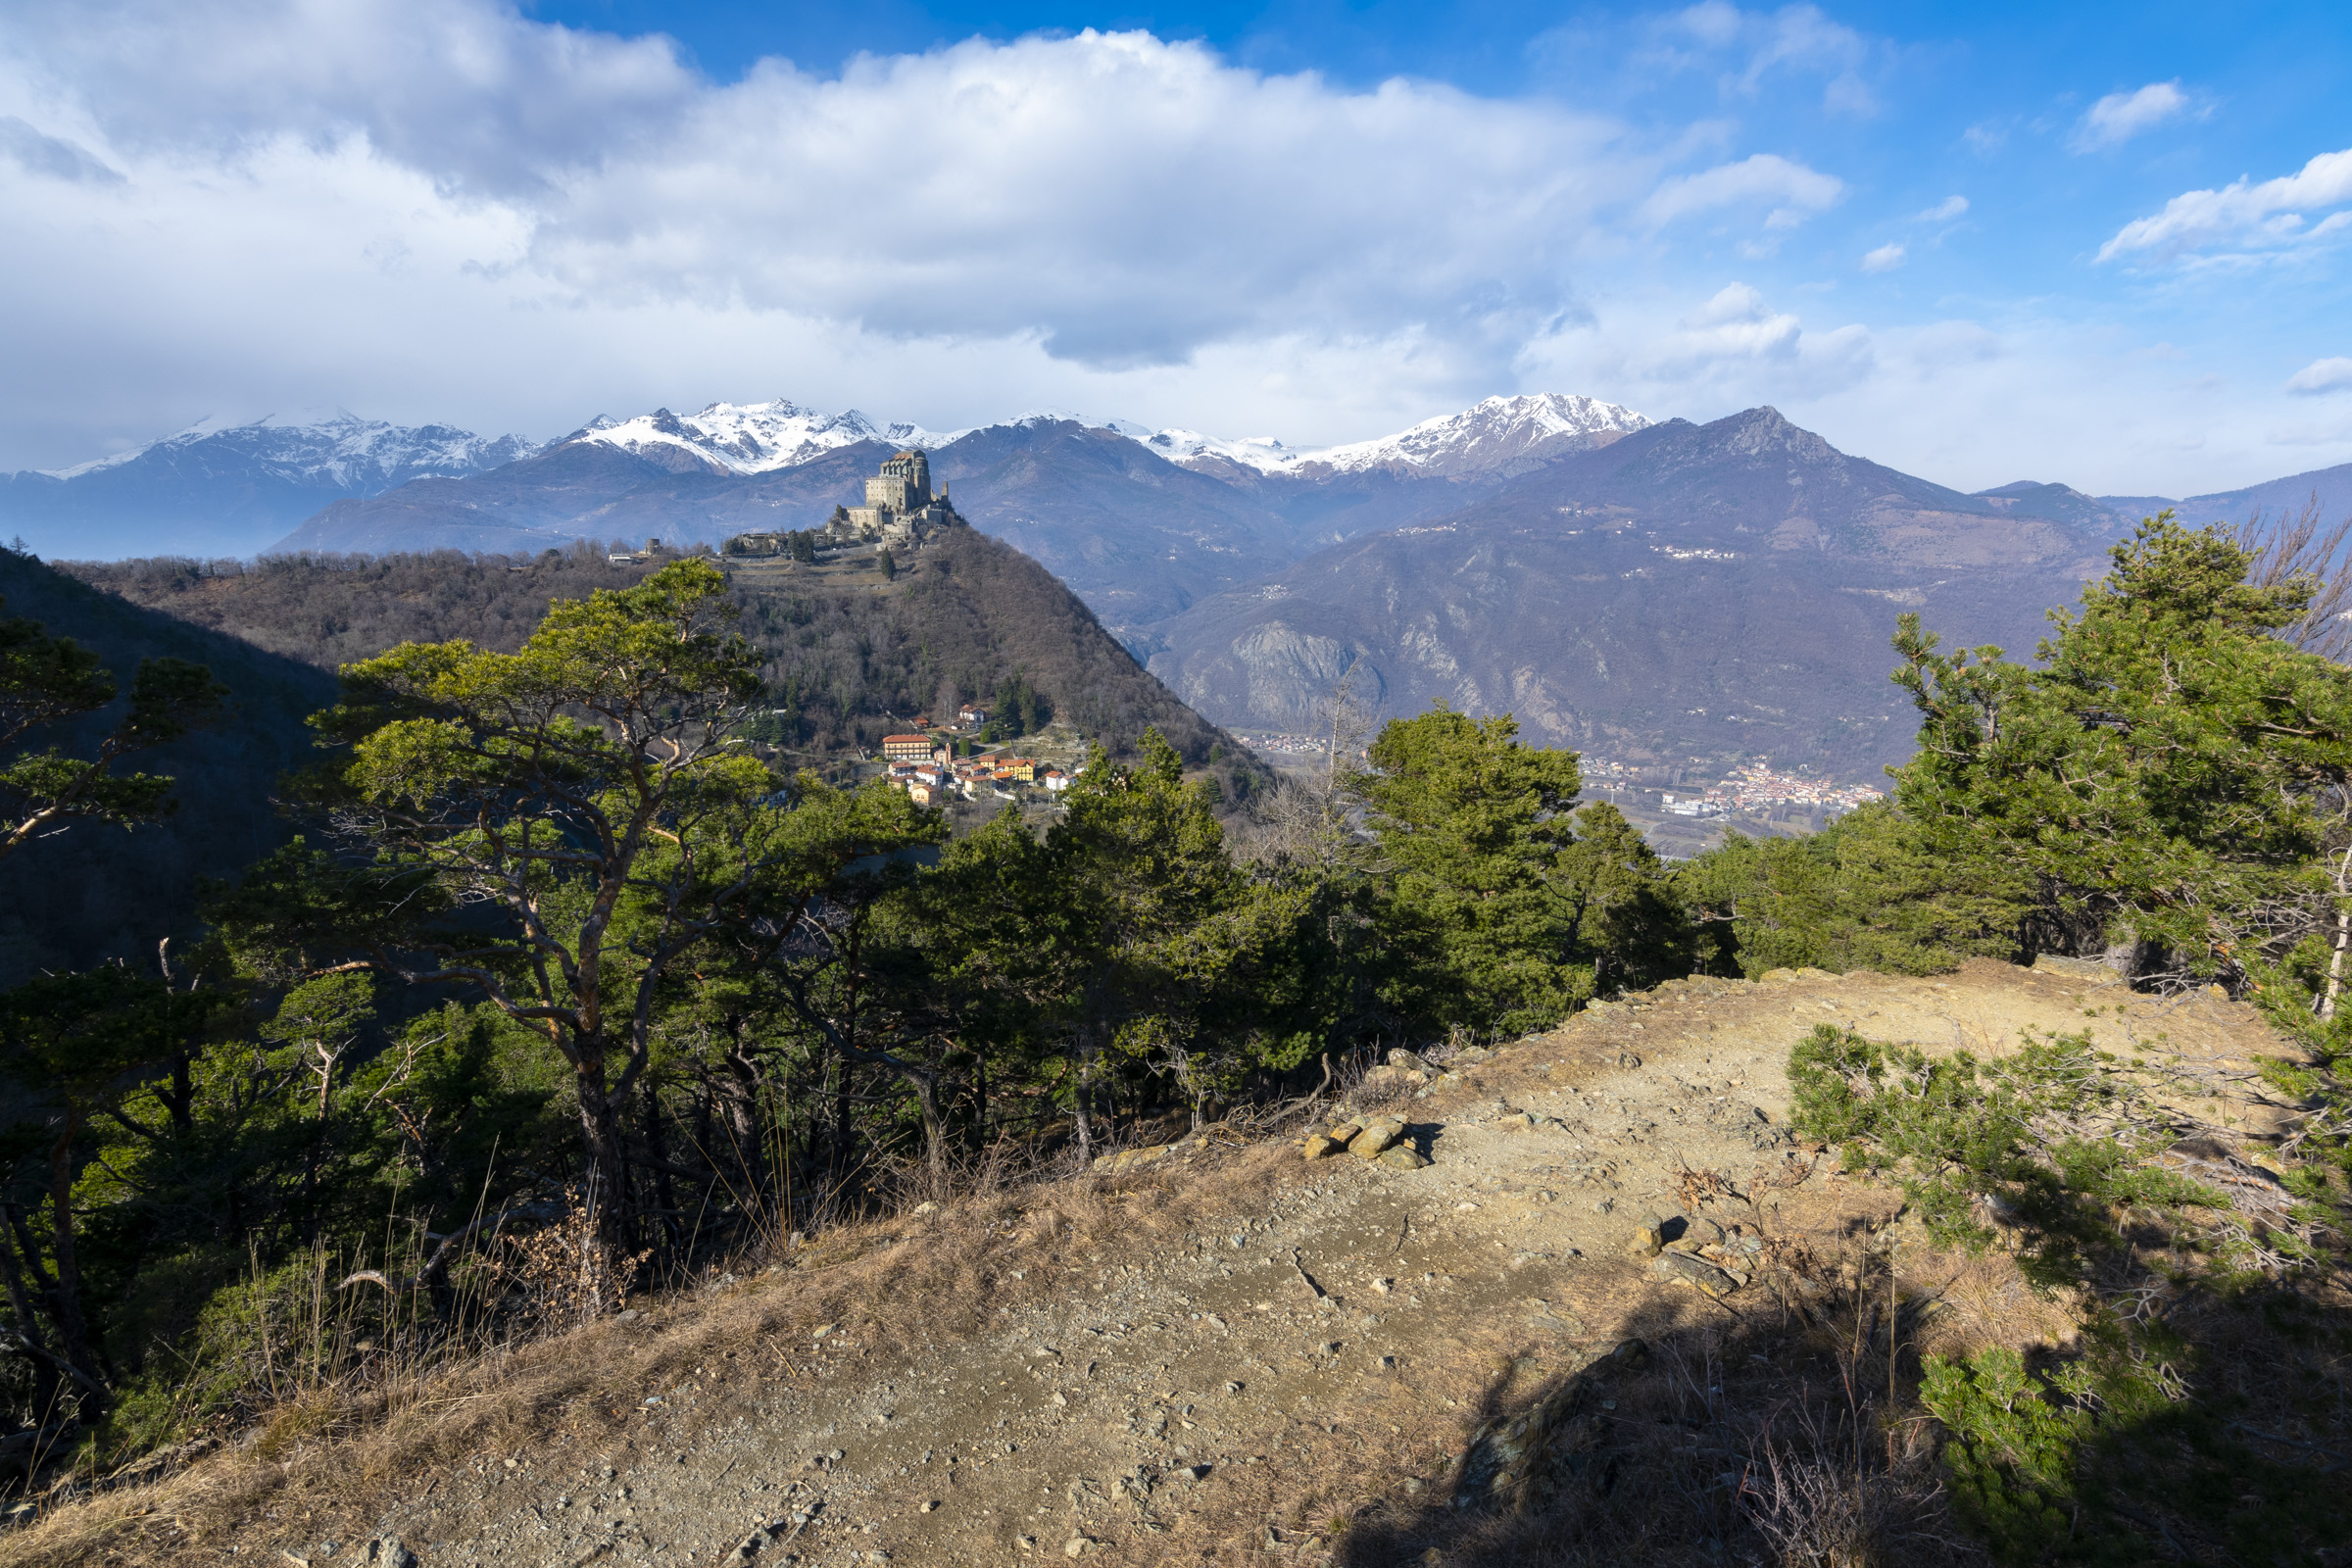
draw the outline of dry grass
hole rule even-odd
[[[1914,1401],[1919,1357],[2001,1344],[2056,1350],[2073,1341],[2076,1313],[2026,1289],[2013,1258],[1941,1253],[1894,1218],[1896,1196],[1797,1156],[1747,1172],[1680,1171],[1686,1203],[1760,1230],[1777,1285],[1714,1301],[1626,1269],[1620,1294],[1586,1311],[1598,1340],[1635,1336],[1648,1348],[1640,1363],[1588,1372],[1566,1339],[1499,1309],[1451,1320],[1412,1347],[1411,1373],[1324,1408],[1283,1411],[1263,1465],[1224,1470],[1216,1487],[1153,1497],[1129,1561],[1552,1565],[1619,1563],[1922,1564],[1963,1560],[1936,1484],[1935,1428]],[[1131,1258],[1233,1216],[1265,1212],[1277,1187],[1316,1174],[1280,1139],[1180,1153],[1116,1174],[1022,1169],[1008,1152],[956,1179],[962,1196],[939,1202],[928,1172],[901,1173],[897,1218],[833,1226],[776,1269],[673,1295],[627,1323],[611,1320],[454,1368],[397,1398],[345,1396],[279,1411],[266,1440],[166,1479],[83,1500],[0,1543],[0,1563],[193,1562],[262,1519],[353,1536],[386,1504],[467,1458],[543,1453],[567,1437],[625,1446],[637,1438],[642,1395],[706,1365],[724,1364],[728,1381],[806,1377],[797,1349],[818,1324],[838,1323],[875,1374],[892,1365],[891,1346],[925,1348],[972,1341],[1000,1314],[1052,1303],[1093,1281],[1103,1258]],[[2213,1373],[2254,1405],[2288,1411],[2269,1432],[2298,1443],[2336,1444],[2314,1399],[2350,1407],[2338,1363],[2250,1313],[2218,1309],[2194,1336],[2217,1350]],[[1669,1041],[1588,1031],[1471,1066],[1414,1110],[1415,1120],[1601,1077],[1628,1045],[1657,1057]],[[1577,1407],[1562,1427],[1583,1435],[1522,1507],[1456,1506],[1456,1463],[1482,1430],[1546,1404]],[[2012,1032],[2006,1002],[1990,988],[1961,1012],[1971,1035]],[[1764,989],[1737,998],[1793,1038],[1788,996]],[[1381,1090],[1341,1077],[1323,1102],[1370,1109]],[[1702,1027],[1735,1011],[1718,1001],[1689,1009]],[[2329,1321],[2352,1320],[2332,1298]]]
[[[357,1535],[396,1496],[416,1496],[436,1475],[474,1455],[523,1453],[564,1436],[625,1441],[645,1391],[712,1360],[745,1363],[740,1376],[787,1379],[803,1371],[780,1347],[806,1343],[816,1326],[835,1323],[863,1346],[932,1347],[969,1341],[998,1314],[1049,1301],[1094,1275],[1093,1250],[1150,1246],[1264,1203],[1269,1187],[1297,1169],[1288,1144],[1268,1144],[1198,1157],[1180,1154],[1109,1179],[1083,1172],[951,1200],[926,1213],[837,1226],[748,1280],[726,1276],[696,1290],[529,1345],[471,1358],[396,1392],[316,1388],[272,1410],[249,1443],[205,1456],[177,1475],[68,1501],[0,1543],[0,1564],[36,1568],[101,1562],[163,1564],[211,1559],[253,1521],[308,1520]]]

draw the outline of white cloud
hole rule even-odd
[[[2352,358],[2333,357],[2317,360],[2292,375],[2285,381],[2285,391],[2300,396],[2311,396],[2352,390]]]
[[[1707,214],[1734,241],[1771,239],[1843,194],[1838,178],[1770,153],[1688,172],[1721,138],[1635,134],[1619,122],[1542,100],[1495,100],[1418,80],[1360,89],[1240,69],[1204,47],[1133,33],[971,41],[918,55],[858,59],[830,78],[768,60],[729,85],[698,76],[663,39],[624,39],[533,23],[497,0],[212,0],[198,7],[92,0],[0,10],[0,297],[41,304],[9,312],[12,372],[0,389],[0,466],[66,464],[202,415],[302,401],[554,432],[604,407],[784,394],[951,426],[1034,402],[1199,422],[1246,406],[1298,440],[1359,434],[1356,411],[1508,386],[1525,343],[1590,318],[1589,282],[1672,220]]]
[[[2131,92],[2116,92],[2100,98],[2081,119],[2071,143],[2079,153],[2116,146],[2189,109],[2191,101],[2177,81],[2151,83]]]
[[[1945,221],[1962,216],[1970,210],[1970,203],[1965,196],[1954,194],[1941,202],[1916,215],[1916,220],[1926,222]]]
[[[1880,108],[1877,96],[1860,74],[1872,56],[1871,44],[1858,31],[1833,21],[1815,5],[1791,4],[1773,12],[1744,12],[1722,0],[1704,0],[1668,18],[1665,30],[1717,53],[1735,52],[1743,56],[1739,68],[1720,78],[1727,95],[1755,97],[1767,76],[1784,69],[1830,75],[1823,91],[1823,106],[1834,112],[1869,116]]]
[[[2136,252],[2172,253],[2216,244],[2257,248],[2288,244],[2338,231],[2346,225],[2346,214],[2337,214],[2306,228],[2305,212],[2352,203],[2352,149],[2314,156],[2297,173],[2253,184],[2245,176],[2219,190],[2193,190],[2172,198],[2161,213],[2127,223],[2097,252],[2100,262]]]
[[[1599,328],[1599,383],[1620,387],[1662,410],[1727,405],[1731,408],[1822,395],[1868,376],[1874,360],[1870,333],[1858,324],[1810,332],[1796,314],[1774,307],[1760,289],[1735,281],[1696,306],[1666,319],[1627,312]]]
[[[1886,244],[1865,254],[1859,264],[1863,271],[1873,273],[1888,271],[1900,267],[1906,259],[1907,251],[1904,245],[1898,242]]]
[[[239,17],[160,15],[122,49],[118,28],[46,40],[75,68],[93,116],[157,177],[194,146],[232,177],[274,145],[349,149],[423,174],[454,201],[503,207],[528,230],[522,254],[498,259],[504,274],[585,304],[660,299],[803,314],[897,336],[1033,337],[1054,355],[1093,365],[1179,362],[1207,342],[1291,328],[1349,335],[1416,322],[1511,341],[1577,303],[1571,278],[1588,237],[1651,185],[1659,162],[1625,146],[1615,124],[1550,105],[1478,99],[1443,86],[1393,81],[1366,92],[1344,92],[1311,75],[1271,77],[1224,64],[1208,49],[1135,33],[966,43],[917,56],[858,60],[832,81],[769,61],[730,87],[693,79],[662,45],[564,31],[462,0],[427,0],[419,16],[391,1],[277,13],[247,0]],[[1759,183],[1798,202],[1825,179],[1788,170]]]
[[[1744,160],[1663,181],[1642,205],[1639,216],[1653,227],[1698,213],[1739,205],[1769,205],[1768,227],[1790,227],[1806,215],[1826,210],[1841,197],[1845,188],[1841,180],[1773,154],[1756,154]]]

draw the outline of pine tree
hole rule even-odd
[[[2306,573],[2257,584],[2254,554],[2221,528],[2183,529],[2166,513],[2112,549],[2110,573],[2084,589],[2078,610],[2052,612],[2053,634],[2038,645],[2039,668],[2007,662],[1996,647],[1944,656],[1914,614],[1902,617],[1895,644],[1905,662],[1895,675],[1923,713],[1918,754],[1899,775],[1897,799],[1929,852],[1961,865],[2003,865],[2032,884],[2021,944],[2025,950],[2092,951],[2121,936],[2136,941],[2140,974],[2240,978],[2249,959],[2309,925],[2313,905],[2334,900],[2319,856],[2332,825],[2344,823],[2352,769],[2352,672],[2275,635],[2299,620],[2319,583]]]

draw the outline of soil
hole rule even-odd
[[[1066,1556],[1110,1563],[1356,1560],[1337,1544],[1348,1520],[1440,1508],[1472,1434],[1525,1392],[1636,1338],[1656,1344],[1694,1324],[1744,1331],[1757,1363],[1808,1355],[1772,1282],[1789,1269],[1832,1269],[1859,1239],[1898,1243],[1904,1294],[1940,1299],[1929,1343],[2055,1340],[2069,1332],[2062,1309],[2024,1291],[2004,1261],[1944,1255],[1905,1229],[1890,1188],[1839,1175],[1788,1128],[1788,1050],[1816,1023],[1847,1024],[1874,1038],[1988,1054],[2013,1048],[2023,1031],[2088,1032],[2105,1050],[2165,1050],[2242,1080],[2254,1055],[2284,1049],[2248,1008],[2212,997],[2137,998],[2087,965],[2063,974],[1983,962],[1936,979],[1781,971],[1761,984],[1697,979],[1590,1012],[1378,1102],[1359,1092],[1351,1104],[1400,1113],[1428,1167],[1408,1170],[1344,1153],[1304,1160],[1292,1143],[1228,1217],[1203,1217],[1173,1243],[1147,1233],[1093,1244],[1043,1298],[1008,1269],[1002,1298],[964,1301],[977,1331],[920,1343],[844,1312],[842,1321],[705,1342],[690,1369],[661,1351],[668,1321],[655,1313],[595,1340],[611,1373],[596,1411],[556,1412],[432,1475],[408,1477],[380,1514],[252,1519],[210,1548],[232,1560],[565,1565],[594,1563],[1014,1564]],[[1207,1181],[1219,1165],[1268,1154],[1189,1140],[1097,1166],[1108,1200]],[[1718,1296],[1670,1278],[1628,1245],[1656,1226],[1716,1243]],[[2260,1098],[2236,1091],[2204,1110],[2267,1131]],[[903,1239],[971,1221],[954,1206],[902,1222]],[[778,1283],[766,1274],[719,1286],[720,1296],[755,1298]]]

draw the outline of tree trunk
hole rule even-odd
[[[2339,904],[2332,948],[2320,1013],[2322,1019],[2332,1019],[2340,993],[2348,944],[2352,946],[2352,906]]]
[[[2348,847],[2339,857],[2334,874],[2336,905],[2335,930],[2324,995],[2319,1011],[2322,1019],[2332,1019],[2340,995],[2348,946],[2352,946],[2352,847]]]
[[[975,1152],[987,1148],[989,1140],[988,1058],[985,1049],[974,1052],[973,1098],[974,1105]]]
[[[616,1270],[630,1250],[629,1205],[625,1186],[627,1175],[624,1145],[618,1113],[604,1086],[601,1058],[585,1057],[575,1080],[585,1154],[583,1199],[589,1208],[593,1230],[604,1254],[599,1262],[602,1273]],[[600,1291],[594,1312],[604,1309]]]
[[[1082,1033],[1078,1045],[1077,1079],[1073,1098],[1074,1117],[1082,1160],[1091,1162],[1095,1139],[1090,1102],[1094,1055],[1090,1034]]]
[[[643,1122],[656,1200],[661,1211],[656,1228],[667,1257],[680,1261],[680,1227],[676,1215],[679,1205],[676,1200],[663,1134],[662,1110],[653,1079],[649,1076],[640,1082],[644,1104]]]
[[[760,1087],[758,1064],[738,1041],[724,1057],[731,1078],[724,1104],[729,1136],[735,1145],[746,1206],[756,1206],[760,1198],[768,1191],[769,1180],[758,1096]]]
[[[937,1077],[931,1074],[908,1072],[903,1075],[915,1094],[924,1130],[930,1200],[943,1202],[948,1199],[950,1186],[946,1149],[947,1130],[940,1102]]]
[[[0,1231],[0,1259],[8,1300],[20,1335],[40,1353],[47,1349],[17,1250],[4,1229]],[[47,1425],[56,1415],[62,1390],[55,1368],[39,1353],[34,1354],[30,1363],[34,1383],[35,1428]]]
[[[78,1128],[78,1117],[70,1110],[62,1120],[61,1131],[51,1150],[51,1194],[53,1208],[52,1253],[55,1272],[55,1316],[62,1354],[88,1382],[83,1420],[92,1422],[104,1415],[108,1399],[97,1391],[104,1387],[101,1370],[91,1351],[90,1336],[81,1305],[74,1216],[72,1145]]]

